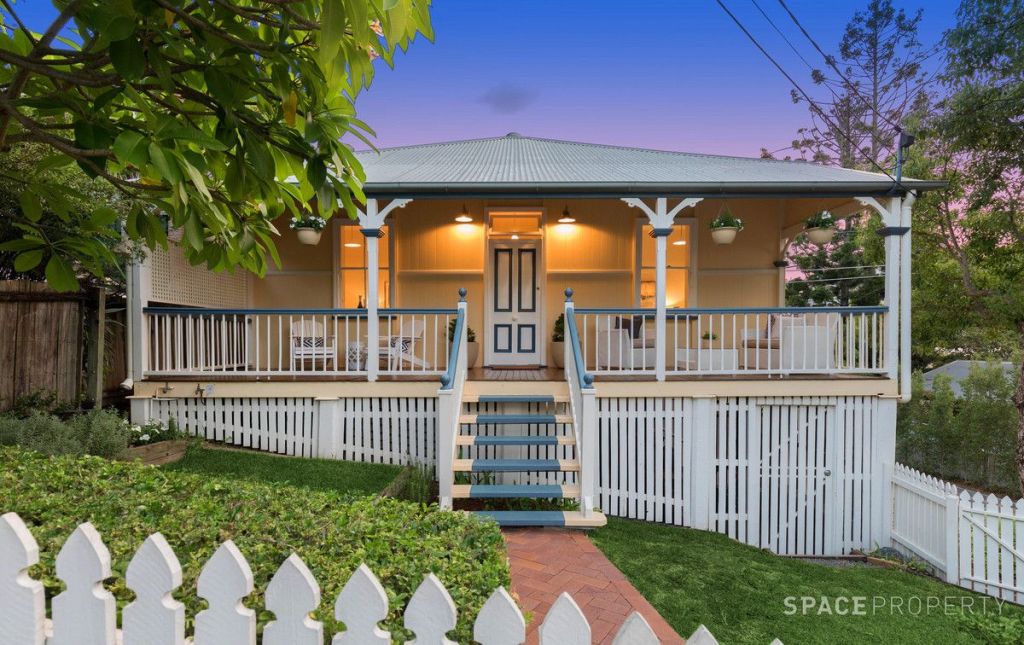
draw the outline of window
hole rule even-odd
[[[667,263],[666,304],[668,308],[681,308],[688,307],[692,243],[690,224],[675,224],[667,241]],[[641,221],[638,225],[637,256],[638,266],[636,270],[635,300],[640,308],[654,308],[656,304],[656,241],[651,235],[653,227]]]
[[[354,225],[341,225],[339,237],[339,256],[340,260],[339,273],[339,300],[341,308],[365,308],[367,304],[367,262],[366,239],[360,231],[359,227]],[[383,308],[391,306],[392,277],[389,226],[385,224],[382,228],[384,235],[379,241],[379,291],[378,306]]]

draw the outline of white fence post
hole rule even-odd
[[[960,509],[958,496],[954,495],[947,495],[945,505],[945,524],[944,528],[946,533],[945,576],[946,581],[952,584],[959,584],[960,580],[959,545]]]
[[[197,590],[200,597],[208,601],[208,608],[198,613],[195,619],[195,645],[256,645],[256,618],[253,610],[244,606],[243,601],[253,590],[253,574],[247,562],[232,541],[228,540],[221,545],[204,567],[198,579]]]
[[[132,558],[126,572],[126,584],[136,595],[136,600],[125,607],[123,613],[123,645],[185,645],[185,614],[184,605],[172,597],[171,593],[182,584],[182,568],[171,547],[159,532],[148,537]]]
[[[338,445],[340,414],[340,400],[336,397],[316,398],[315,403],[318,407],[317,426],[317,441],[314,456],[323,459],[338,459]]]
[[[66,541],[56,558],[56,576],[66,584],[66,590],[54,597],[52,604],[53,624],[53,634],[47,645],[114,645],[116,633],[116,608],[114,596],[102,586],[103,581],[111,575],[111,560],[110,553],[92,524],[87,522],[79,526]]]
[[[39,548],[34,538],[18,515],[10,512],[0,516],[0,643],[16,643],[28,645],[44,645],[45,597],[43,583],[28,577],[27,569],[39,562]]]
[[[715,441],[716,427],[713,408],[717,399],[713,396],[693,396],[692,433],[692,446],[686,463],[691,474],[689,480],[692,497],[690,501],[693,510],[691,515],[693,528],[706,530],[710,528],[712,485],[714,481]]]

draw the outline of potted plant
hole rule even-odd
[[[296,231],[299,242],[308,245],[315,245],[319,243],[323,229],[326,227],[326,220],[318,215],[312,214],[301,214],[294,216],[290,222],[290,228]]]
[[[822,210],[809,217],[805,222],[805,231],[810,241],[818,245],[822,245],[830,243],[834,238],[836,230],[836,223],[833,216],[829,210]]]
[[[702,346],[706,349],[711,349],[714,345],[714,341],[718,340],[718,335],[710,331],[708,331],[703,333],[701,337],[702,341]]]
[[[560,369],[564,368],[564,358],[565,354],[564,345],[564,313],[558,316],[555,321],[553,326],[551,338],[551,351],[553,363],[556,367]]]
[[[474,367],[479,356],[479,344],[476,340],[476,336],[475,332],[472,328],[467,326],[466,330],[467,350],[467,369]],[[454,342],[456,320],[452,319],[449,323],[448,330],[448,342]]]
[[[743,229],[743,221],[734,216],[727,207],[724,207],[710,225],[712,237],[717,244],[731,244],[735,239],[737,233]]]

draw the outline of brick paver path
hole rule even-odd
[[[551,529],[504,529],[511,566],[512,588],[522,610],[533,612],[533,620],[528,626],[527,644],[538,643],[537,631],[549,608],[562,592],[569,592],[591,624],[593,643],[611,643],[624,620],[633,610],[640,611],[662,642],[680,644],[684,641],[611,562],[579,531]]]

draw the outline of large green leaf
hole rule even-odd
[[[126,130],[118,135],[113,145],[113,150],[115,155],[120,162],[133,165],[140,168],[149,162],[148,147],[148,141],[143,135],[137,132]]]
[[[140,42],[134,36],[110,43],[110,57],[115,69],[127,80],[137,80],[143,76],[146,66],[145,54]]]
[[[59,292],[75,291],[78,287],[78,281],[74,271],[69,263],[58,255],[54,254],[47,263],[45,270],[45,276],[50,287]]]

